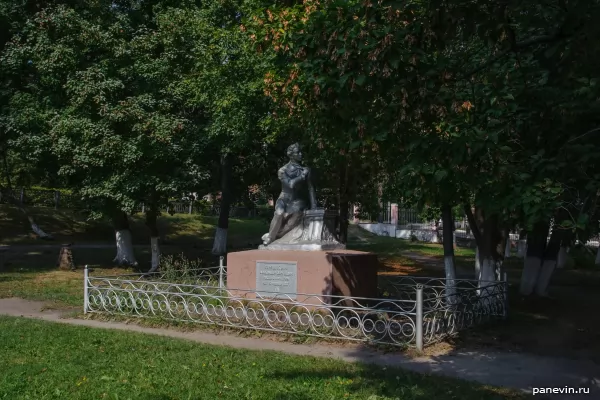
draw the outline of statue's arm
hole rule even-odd
[[[290,188],[294,188],[297,184],[303,180],[304,178],[301,176],[294,178],[289,178],[285,172],[285,167],[282,167],[278,172],[278,176],[281,182],[287,184]]]
[[[285,167],[281,167],[278,171],[278,178],[282,183],[288,180],[285,173]]]

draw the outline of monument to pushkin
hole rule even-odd
[[[317,206],[316,194],[310,169],[302,165],[303,156],[300,145],[296,143],[289,146],[287,150],[288,162],[277,171],[282,188],[281,193],[275,202],[275,211],[267,233],[262,236],[263,244],[256,250],[228,253],[227,258],[227,288],[233,291],[238,290],[256,291],[259,297],[285,297],[315,303],[323,302],[328,303],[332,300],[330,296],[346,296],[370,298],[377,297],[377,258],[374,254],[349,250],[339,240],[338,229],[340,224],[338,211],[326,210]],[[320,300],[306,295],[321,295]]]

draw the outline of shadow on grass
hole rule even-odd
[[[110,220],[106,219],[96,220],[89,220],[87,213],[73,210],[56,210],[52,208],[38,207],[32,207],[27,210],[35,219],[39,226],[55,238],[51,241],[42,241],[35,238],[26,217],[18,208],[7,205],[0,205],[0,232],[11,234],[4,234],[1,240],[3,244],[34,244],[89,243],[114,243],[114,232]],[[211,246],[218,217],[193,214],[179,214],[171,215],[164,213],[158,219],[158,228],[163,244],[200,245]],[[263,219],[247,219],[229,218],[229,242],[235,246],[254,246],[260,244],[260,238],[268,229],[268,222]],[[150,236],[146,226],[143,214],[136,214],[130,217],[130,227],[134,244],[149,244]]]
[[[267,378],[277,381],[293,381],[299,379],[313,381],[324,381],[326,386],[333,385],[342,387],[347,397],[351,394],[366,390],[372,394],[364,399],[444,399],[448,398],[473,399],[500,399],[517,398],[514,394],[506,390],[497,389],[444,377],[423,375],[398,369],[393,366],[389,368],[366,364],[358,364],[352,373],[335,370],[325,371],[314,371],[299,368],[291,371],[281,372],[277,371],[267,375]],[[308,399],[313,398],[305,396],[301,387],[294,391],[284,391],[273,398],[278,400],[299,399]],[[359,360],[362,353],[358,353]],[[458,373],[455,377],[461,377]]]
[[[477,347],[513,351],[518,351],[542,355],[589,359],[600,364],[600,320],[597,311],[600,307],[600,299],[598,295],[598,286],[563,286],[556,284],[550,289],[550,298],[530,297],[520,296],[518,285],[511,285],[509,292],[509,318],[503,322],[463,332],[452,342],[462,347]]]
[[[114,231],[109,222],[104,220],[94,221],[88,221],[86,213],[74,210],[56,210],[52,208],[36,207],[29,207],[28,211],[42,229],[54,237],[53,241],[43,241],[36,239],[26,217],[18,208],[7,205],[0,205],[0,232],[6,233],[2,239],[3,243],[43,244],[69,242],[76,240],[83,242],[90,241],[96,241],[99,237],[108,239],[114,237]]]
[[[154,400],[169,399],[249,399],[273,400],[372,399],[428,399],[447,400],[504,399],[509,397],[474,383],[416,374],[390,366],[386,367],[372,365],[352,364],[332,359],[292,356],[275,352],[243,350],[205,345],[157,336],[54,324],[22,319],[0,317],[0,338],[3,344],[5,362],[2,367],[4,383],[2,392],[10,399],[19,395],[40,398],[59,392],[71,394],[69,398],[103,398],[102,393],[110,393],[116,398],[130,398]],[[35,385],[28,383],[27,376],[35,377]]]
[[[60,252],[60,248],[54,249],[47,249],[35,251],[30,251],[26,249],[12,249],[4,254],[4,264],[1,272],[37,273],[57,270],[57,263]],[[98,268],[113,268],[112,260],[115,254],[115,250],[110,248],[76,248],[72,250],[74,262],[77,269],[83,269],[85,265],[93,265]]]
[[[190,245],[200,245],[211,248],[218,218],[213,216],[205,216],[194,214],[176,214],[172,215],[163,215],[157,220],[158,228],[163,244]],[[233,247],[258,246],[261,237],[269,227],[263,219],[243,219],[229,218],[228,244]],[[136,243],[141,244],[149,243],[150,238],[142,216],[137,215],[131,218],[131,229]]]

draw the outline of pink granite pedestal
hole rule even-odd
[[[286,292],[291,291],[289,283],[295,277],[296,283],[296,293],[291,297],[300,302],[312,304],[331,303],[330,295],[372,298],[377,297],[377,277],[378,261],[375,254],[349,250],[321,251],[257,250],[229,253],[227,257],[227,287],[233,294],[238,293],[247,298],[255,298],[254,293],[243,293],[244,290],[255,291],[257,287],[257,262],[264,262],[274,266],[278,262],[288,265],[283,268],[274,267],[274,271],[265,272],[272,275],[271,280],[273,293],[281,292],[278,284],[287,280],[283,286]],[[292,274],[293,262],[297,265],[295,276]]]

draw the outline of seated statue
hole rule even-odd
[[[287,150],[287,155],[290,161],[278,170],[278,177],[282,185],[282,191],[275,203],[275,211],[273,219],[270,225],[269,232],[262,236],[263,243],[266,246],[276,240],[281,238],[298,226],[303,223],[304,211],[308,209],[305,192],[307,192],[311,210],[316,208],[316,196],[310,175],[310,169],[302,166],[300,163],[302,160],[302,154],[299,143],[296,143],[289,146]]]
[[[316,195],[309,168],[299,165],[303,158],[299,144],[293,144],[287,148],[287,155],[290,161],[278,170],[278,177],[282,185],[282,191],[275,203],[275,213],[268,233],[262,236],[264,245],[258,248],[270,250],[300,250],[309,251],[342,249],[346,246],[338,241],[337,228],[339,224],[339,217],[336,211],[317,208]]]

